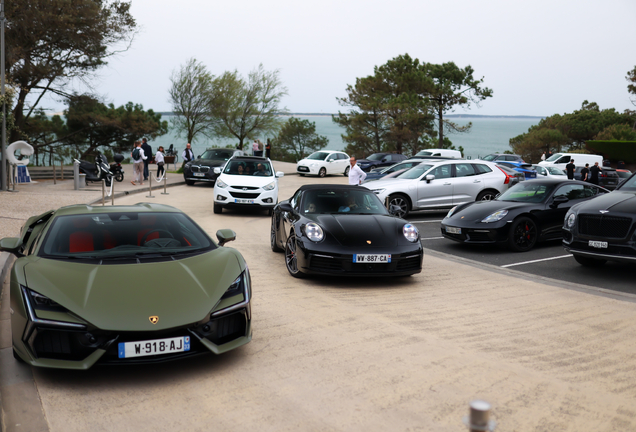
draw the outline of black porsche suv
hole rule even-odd
[[[565,217],[563,229],[563,245],[565,249],[573,254],[576,261],[585,266],[600,266],[609,261],[636,263],[636,174],[634,174],[611,193],[602,195],[592,200],[581,203],[572,207]]]

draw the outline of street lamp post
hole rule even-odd
[[[0,5],[0,45],[1,49],[0,62],[1,87],[2,105],[2,126],[1,139],[2,163],[0,171],[1,172],[0,191],[8,191],[7,176],[7,157],[6,153],[7,149],[6,140],[6,111],[5,88],[5,42],[4,38],[6,21],[4,11],[4,0],[1,0]]]

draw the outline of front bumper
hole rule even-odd
[[[277,189],[266,191],[261,188],[246,191],[238,189],[235,189],[230,186],[227,188],[221,188],[215,187],[214,192],[214,204],[224,207],[253,207],[272,208],[278,203],[278,193]]]
[[[452,221],[446,222],[442,220],[441,227],[441,235],[448,239],[462,243],[471,244],[487,244],[502,243],[508,241],[509,223],[505,222],[501,223],[482,224],[483,227],[468,226],[455,223]],[[448,232],[447,228],[454,229],[460,228],[461,232],[457,233]]]
[[[316,166],[302,165],[297,165],[297,172],[298,174],[311,175],[318,175],[321,166],[317,165]]]

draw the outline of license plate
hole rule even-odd
[[[128,358],[172,353],[190,351],[190,339],[189,335],[184,337],[180,337],[143,341],[119,343],[118,346],[118,358]]]
[[[391,254],[353,254],[353,263],[391,263]]]
[[[590,240],[588,244],[590,247],[599,248],[608,248],[608,242],[596,241],[594,241]]]
[[[451,227],[446,226],[446,232],[452,234],[461,234],[461,228]]]
[[[298,166],[298,171],[302,171],[306,172],[309,171],[308,167],[300,166],[299,168]]]
[[[249,204],[253,204],[254,202],[254,200],[246,199],[235,199],[235,203]]]
[[[205,175],[205,173],[194,173],[192,174],[196,177],[204,177]]]

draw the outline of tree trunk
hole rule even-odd
[[[443,148],[443,112],[441,108],[438,110],[439,128],[439,137],[438,148]]]

